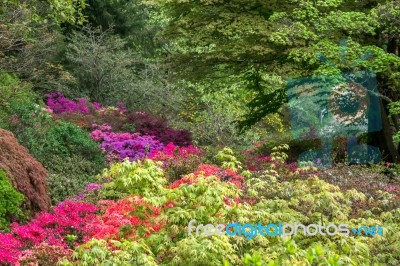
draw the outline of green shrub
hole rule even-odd
[[[104,189],[102,191],[102,197],[107,198],[117,198],[121,196],[132,195],[139,195],[149,199],[149,202],[155,203],[151,200],[156,199],[155,195],[161,195],[164,191],[164,185],[168,183],[160,166],[159,162],[155,162],[151,160],[138,161],[130,162],[127,158],[123,162],[110,165],[109,169],[105,169],[102,174],[103,181],[109,179],[112,181],[104,185]]]
[[[148,246],[143,243],[140,244],[126,240],[118,241],[112,239],[111,244],[104,240],[93,239],[76,248],[70,259],[65,258],[58,264],[65,266],[80,265],[95,266],[99,265],[103,266],[110,265],[120,266],[127,265],[143,265],[154,266],[158,265],[155,260]]]
[[[10,129],[15,128],[15,125],[22,121],[21,120],[20,114],[24,113],[26,119],[27,109],[29,109],[29,113],[33,108],[34,110],[35,103],[38,99],[38,97],[31,89],[31,84],[24,82],[20,82],[15,76],[8,74],[4,73],[0,73],[0,128]],[[27,123],[30,120],[25,119]]]
[[[35,99],[35,95],[31,89],[31,87],[29,83],[19,81],[18,77],[5,73],[0,73],[0,106],[3,111],[8,107],[9,107],[11,103],[20,102],[30,102]]]
[[[24,199],[24,196],[13,188],[9,180],[6,175],[2,169],[0,169],[0,230],[8,229],[10,222],[12,216],[21,216],[23,211],[19,208]]]
[[[78,156],[65,157],[55,156],[50,160],[53,164],[52,169],[49,173],[47,182],[50,190],[50,194],[53,205],[71,196],[75,196],[82,193],[87,183],[95,183],[96,181],[95,175],[100,171],[100,168],[93,168],[93,163],[86,159]]]
[[[86,131],[71,123],[63,122],[58,121],[55,126],[53,126],[46,132],[45,139],[42,144],[42,151],[33,151],[37,156],[48,168],[53,169],[52,159],[54,155],[56,155],[64,158],[68,158],[74,155],[78,156],[88,161],[92,162],[94,169],[100,170],[104,167],[105,160],[101,150],[97,143],[92,140]]]
[[[57,122],[57,124],[47,130],[43,140],[38,140],[40,149],[35,150],[32,152],[43,164],[49,171],[49,176],[48,183],[50,190],[50,194],[54,204],[70,196],[74,196],[83,190],[86,184],[91,183],[95,181],[95,177],[105,166],[105,158],[98,144],[93,141],[87,132],[75,125],[65,122]]]

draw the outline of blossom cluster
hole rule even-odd
[[[149,154],[155,151],[162,150],[165,146],[153,136],[141,136],[137,133],[127,133],[111,132],[112,128],[110,126],[106,125],[99,126],[94,124],[94,126],[98,128],[91,132],[91,137],[95,140],[100,142],[100,146],[107,154],[107,158],[109,162],[115,161],[116,160],[121,161],[128,157],[130,161],[138,160],[145,157]]]
[[[202,162],[202,150],[198,148],[191,145],[185,147],[181,147],[177,146],[173,143],[170,143],[165,146],[163,150],[159,151],[154,151],[147,157],[156,161],[162,161],[163,163],[162,167],[164,170],[167,179],[171,182],[180,179],[184,175],[191,173],[197,169]]]
[[[244,188],[244,181],[245,181],[243,176],[230,169],[226,169],[212,165],[203,164],[198,167],[198,170],[193,173],[193,175],[189,175],[185,176],[171,184],[169,188],[176,188],[184,184],[191,184],[195,183],[197,178],[201,176],[205,177],[214,176],[218,178],[223,181],[232,183],[239,188],[242,189]]]
[[[128,197],[115,202],[110,200],[105,200],[99,201],[100,209],[104,212],[101,216],[89,225],[90,233],[86,238],[107,239],[117,239],[122,236],[126,237],[134,237],[139,227],[143,227],[146,231],[147,235],[155,231],[159,231],[161,227],[161,223],[153,223],[152,221],[160,214],[160,210],[145,203],[138,197]]]
[[[49,109],[48,112],[53,112],[57,114],[70,113],[86,114],[90,114],[92,109],[100,113],[106,113],[110,111],[116,111],[119,113],[123,113],[127,112],[127,108],[125,104],[121,102],[117,102],[117,107],[113,107],[103,106],[97,102],[91,102],[86,98],[79,98],[75,101],[67,98],[60,92],[54,92],[52,93],[46,94],[47,99],[46,103]]]
[[[169,159],[176,157],[183,158],[187,158],[193,155],[198,156],[196,155],[200,155],[201,151],[200,149],[196,147],[191,145],[183,147],[176,146],[174,143],[170,142],[161,150],[155,150],[149,154],[148,158],[151,159],[159,161],[166,161]]]
[[[88,99],[84,98],[80,98],[75,101],[69,99],[65,97],[64,96],[61,92],[56,92],[52,93],[46,94],[47,99],[46,103],[49,108],[55,113],[61,114],[62,113],[74,113],[89,114],[90,112],[89,103]],[[93,107],[93,108],[97,110],[101,108],[100,104],[94,102]]]
[[[37,246],[43,243],[68,249],[68,244],[65,237],[70,234],[82,236],[87,234],[87,225],[98,217],[94,214],[99,210],[96,206],[92,204],[84,202],[67,200],[55,207],[52,212],[41,212],[32,220],[28,224],[22,225],[15,223],[11,224],[11,233],[4,234],[0,234],[0,263],[11,262],[16,262],[22,249],[28,249],[33,246]],[[77,243],[82,240],[77,238]]]
[[[60,203],[50,212],[41,212],[32,220],[28,224],[22,225],[15,223],[11,224],[11,233],[0,233],[0,265],[11,263],[18,266],[20,262],[26,262],[39,260],[38,256],[50,255],[54,255],[54,260],[71,253],[71,247],[84,243],[93,238],[100,239],[119,239],[122,237],[134,237],[139,236],[138,232],[144,228],[142,235],[147,236],[154,232],[158,232],[162,228],[162,223],[153,221],[160,215],[160,209],[152,206],[146,203],[139,197],[129,197],[117,201],[107,200],[98,201],[99,207],[92,204],[81,201],[77,201],[67,200]],[[73,236],[72,244],[68,239],[68,236]],[[92,184],[92,188],[99,186],[96,184]],[[102,212],[99,216],[98,211]]]

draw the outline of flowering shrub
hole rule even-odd
[[[241,175],[230,169],[225,169],[212,165],[200,165],[196,171],[191,175],[185,176],[179,180],[176,181],[170,185],[170,188],[176,188],[183,184],[192,184],[196,182],[196,180],[199,176],[206,177],[214,176],[219,178],[222,181],[230,182],[234,184],[237,188],[244,189],[244,177]]]
[[[174,144],[174,143],[171,142],[166,145],[162,151],[153,151],[148,157],[149,159],[164,161],[175,156],[179,156],[183,158],[186,158],[191,156],[192,155],[198,155],[202,152],[201,151],[200,149],[191,145],[184,147],[179,147]]]
[[[178,146],[189,146],[192,142],[192,138],[190,132],[183,130],[176,130],[169,127],[165,121],[154,117],[149,114],[141,112],[137,112],[132,114],[128,115],[128,121],[134,124],[137,131],[143,135],[147,135],[154,136],[161,141],[165,145],[171,142]]]
[[[94,238],[101,239],[118,239],[121,237],[128,238],[136,236],[142,236],[147,235],[154,231],[159,231],[161,225],[153,220],[160,214],[160,210],[147,204],[137,197],[128,197],[115,202],[110,200],[104,200],[99,202],[100,208],[104,213],[94,222],[89,225],[89,232],[86,239]]]
[[[43,265],[57,265],[58,262],[66,256],[71,254],[73,250],[66,249],[60,246],[52,245],[46,243],[42,243],[38,245],[31,248],[33,249],[28,249],[21,252],[20,257],[19,255],[17,266],[22,266]]]
[[[60,92],[56,92],[52,93],[46,94],[47,99],[46,104],[50,108],[49,112],[53,112],[57,114],[72,113],[81,114],[88,115],[86,114],[96,113],[96,112],[101,114],[116,113],[123,114],[127,112],[127,108],[122,102],[118,102],[116,107],[102,106],[97,102],[91,102],[86,98],[79,98],[75,101],[67,98]]]
[[[154,151],[163,149],[164,145],[152,136],[141,136],[137,133],[120,133],[110,132],[111,127],[107,125],[98,126],[98,128],[91,132],[91,137],[95,140],[101,142],[100,146],[107,154],[107,158],[109,162],[117,160],[121,161],[127,158],[131,161],[135,161],[143,158],[150,153]]]
[[[19,239],[15,238],[13,234],[7,233],[0,233],[0,264],[4,264],[7,265],[7,263],[11,263],[15,264],[17,262],[19,253],[20,252],[20,248],[22,245],[21,241]]]
[[[80,98],[76,101],[70,100],[63,96],[64,95],[60,92],[54,92],[56,93],[52,93],[46,94],[47,98],[47,99],[46,103],[51,110],[55,113],[74,113],[89,114],[90,112],[89,104],[88,99],[84,98]],[[100,108],[100,104],[96,104],[96,108]]]
[[[22,225],[15,223],[11,223],[11,230],[12,234],[0,234],[0,263],[15,262],[20,254],[21,249],[29,249],[35,246],[39,246],[44,243],[65,249],[69,249],[69,244],[66,238],[69,234],[76,236],[75,240],[73,244],[81,242],[85,233],[88,224],[96,220],[95,212],[99,209],[92,204],[76,201],[64,201],[54,208],[52,212],[41,212],[32,220],[28,224]]]
[[[87,224],[96,218],[95,213],[98,209],[93,204],[77,201],[64,201],[54,208],[52,212],[43,212],[38,214],[32,221],[25,225],[21,225],[14,223],[11,225],[12,231],[24,244],[25,246],[36,245],[45,242],[52,245],[67,247],[67,242],[64,237],[70,234],[78,236],[77,242],[78,241],[82,240]]]
[[[171,182],[173,182],[182,177],[183,175],[188,174],[196,170],[199,165],[200,165],[202,160],[201,155],[201,150],[191,145],[186,147],[179,147],[171,143],[167,144],[162,151],[154,151],[147,157],[156,161],[163,161],[163,168],[167,179]]]

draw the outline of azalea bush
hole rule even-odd
[[[20,260],[19,255],[25,259],[27,253],[20,253],[24,250],[35,250],[40,246],[46,244],[57,247],[62,252],[68,252],[69,248],[85,240],[87,228],[90,221],[94,221],[96,218],[95,214],[98,209],[95,205],[89,203],[77,201],[66,201],[61,203],[50,212],[41,212],[32,220],[28,223],[23,225],[16,223],[11,223],[11,233],[4,234],[0,234],[0,264],[15,263]],[[72,241],[68,241],[68,236],[74,236]]]
[[[92,105],[87,98],[80,98],[75,101],[71,100],[67,98],[60,92],[53,92],[55,93],[50,93],[46,95],[47,99],[46,103],[49,108],[55,113],[59,114],[64,113],[76,113],[87,114],[91,113],[91,108],[95,110],[99,110],[101,108],[100,104],[95,102]]]
[[[164,145],[160,142],[153,136],[141,136],[137,133],[120,133],[112,132],[111,126],[105,125],[101,126],[94,125],[96,129],[91,132],[91,137],[95,140],[100,142],[100,146],[102,150],[106,152],[107,156],[107,160],[110,162],[117,161],[121,161],[127,158],[132,161],[138,160],[144,158],[149,154],[156,150],[163,150]]]
[[[154,136],[161,141],[165,145],[171,142],[178,146],[187,146],[192,144],[192,137],[189,131],[185,130],[177,130],[170,127],[166,122],[166,121],[155,117],[147,113],[141,112],[136,112],[128,115],[128,121],[135,125],[136,131],[143,135],[147,135]]]
[[[116,107],[110,106],[103,106],[96,102],[91,102],[86,98],[80,98],[76,100],[67,99],[61,92],[47,93],[47,105],[56,117],[64,119],[89,129],[92,124],[110,124],[115,132],[136,132],[142,135],[154,136],[165,145],[171,142],[179,146],[187,146],[191,144],[192,140],[190,132],[183,130],[172,129],[165,120],[156,117],[150,114],[142,112],[130,112],[125,105],[121,102],[116,103]]]
[[[160,215],[160,209],[146,203],[138,197],[129,197],[117,201],[107,200],[99,201],[99,207],[102,213],[96,221],[91,223],[88,227],[91,232],[90,237],[92,238],[109,240],[107,239],[134,238],[138,240],[141,237],[147,236],[152,233],[160,230],[162,224],[154,220]]]
[[[203,151],[200,149],[191,145],[185,147],[181,147],[177,146],[173,143],[169,143],[160,151],[156,150],[149,154],[148,158],[157,161],[162,161],[163,163],[162,167],[164,170],[166,178],[169,182],[173,182],[182,177],[183,175],[191,173],[196,170],[203,160],[202,155]]]

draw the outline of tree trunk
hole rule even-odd
[[[377,146],[380,150],[382,154],[382,158],[384,161],[395,162],[399,162],[400,160],[399,152],[393,142],[391,126],[388,118],[387,111],[384,104],[382,99],[380,97],[380,110],[382,122],[382,129],[377,132],[372,134],[373,136],[373,146]]]

